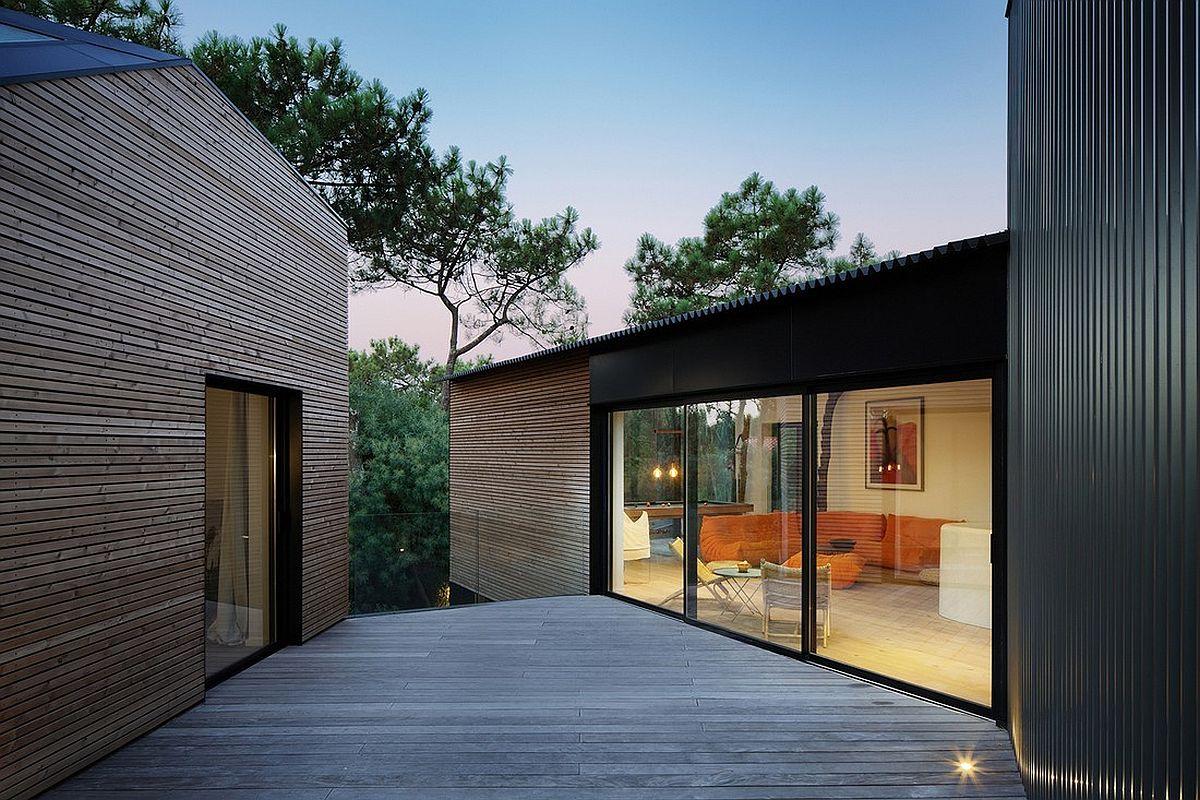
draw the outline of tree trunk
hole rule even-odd
[[[735,424],[736,438],[737,485],[735,498],[736,502],[744,503],[746,495],[746,483],[748,479],[748,447],[750,432],[749,417],[745,415],[746,401],[741,399],[738,406],[737,420]]]
[[[450,402],[450,383],[448,379],[454,372],[456,368],[458,358],[457,353],[452,350],[446,362],[445,371],[445,375],[442,382],[441,391],[441,405],[444,410],[449,412]]]
[[[820,450],[818,458],[816,481],[816,512],[828,511],[828,475],[831,453],[832,426],[837,405],[843,395],[842,391],[828,394],[819,437]]]
[[[454,373],[460,353],[459,348],[459,311],[443,296],[443,301],[449,310],[451,318],[447,360],[441,390],[441,406],[448,414],[450,405],[450,386],[449,379]]]

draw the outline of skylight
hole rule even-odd
[[[6,44],[43,41],[54,41],[55,37],[48,36],[24,29],[0,23],[0,45]]]

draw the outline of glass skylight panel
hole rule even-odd
[[[55,37],[48,36],[24,29],[0,23],[0,45],[6,44],[47,41],[54,41]]]

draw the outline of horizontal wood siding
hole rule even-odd
[[[191,66],[28,83],[0,88],[0,376],[0,798],[31,796],[199,701],[204,693],[203,566],[205,377],[240,379],[300,391],[303,411],[303,636],[309,638],[345,615],[347,608],[347,519],[346,236],[341,222],[247,121]]]
[[[473,376],[451,383],[450,497],[451,501],[451,581],[494,600],[588,593],[589,477],[589,385],[587,352],[579,352]]]

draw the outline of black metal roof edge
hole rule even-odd
[[[157,62],[166,62],[179,60],[180,56],[123,40],[91,32],[6,8],[0,8],[0,22],[64,41],[82,43]]]
[[[42,81],[57,80],[92,75],[136,71],[161,69],[182,66],[195,66],[191,60],[186,58],[177,58],[172,61],[149,61],[135,64],[115,65],[99,65],[95,67],[27,74],[18,76],[0,77],[0,86],[15,85]]]
[[[1004,230],[950,242],[919,252],[881,261],[848,271],[793,284],[774,290],[718,304],[699,310],[606,333],[577,342],[561,345],[481,366],[445,377],[443,381],[454,381],[489,371],[538,359],[589,348],[597,345],[696,320],[734,311],[773,300],[793,296],[825,286],[860,280],[871,275],[891,271],[899,267],[913,267],[976,250],[998,246],[1008,242],[1009,232]]]

